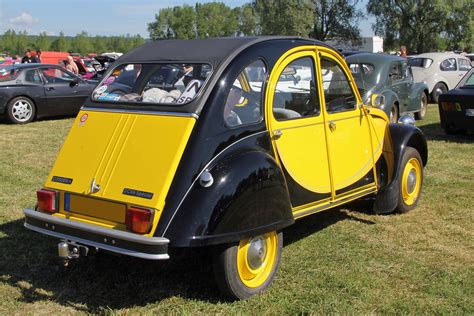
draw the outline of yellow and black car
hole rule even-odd
[[[169,259],[169,248],[214,246],[214,271],[219,288],[230,297],[244,299],[267,288],[271,283],[278,268],[283,244],[283,229],[303,217],[366,196],[375,195],[374,211],[378,213],[405,212],[415,207],[419,199],[428,155],[425,137],[418,128],[407,124],[389,124],[387,116],[380,108],[383,97],[372,96],[371,105],[364,105],[350,71],[342,56],[326,44],[308,39],[285,37],[256,37],[196,40],[168,40],[149,43],[122,56],[106,74],[78,115],[43,188],[37,191],[38,203],[34,210],[25,210],[25,226],[29,229],[62,239],[58,246],[60,258],[71,259],[95,249],[152,260]]]

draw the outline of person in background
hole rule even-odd
[[[13,58],[12,62],[14,63],[12,64],[17,64],[21,63],[21,58],[17,53]]]
[[[42,53],[40,49],[38,49],[36,50],[36,54],[35,58],[37,63],[42,63],[41,56]]]
[[[79,72],[78,68],[74,61],[72,56],[67,56],[66,62],[66,66],[65,68],[69,71],[75,74],[78,74]]]
[[[22,58],[21,63],[33,63],[37,62],[35,58],[31,55],[31,50],[29,49],[28,48],[25,52],[25,56]]]
[[[400,56],[404,58],[407,58],[407,47],[405,46],[401,46],[400,49]]]

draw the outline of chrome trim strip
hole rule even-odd
[[[229,148],[242,141],[254,136],[264,133],[268,133],[267,129],[264,131],[258,132],[244,137],[234,142],[223,149],[209,161],[199,173],[194,180],[186,192],[183,197],[169,221],[163,232],[163,236],[165,235],[170,225],[182,204],[191,190],[195,183],[200,177],[203,172],[206,171],[209,166],[210,165],[224,152]]]
[[[150,245],[165,245],[169,244],[169,240],[165,238],[161,237],[150,237],[138,235],[132,233],[109,229],[94,225],[78,222],[71,220],[54,216],[29,209],[25,209],[24,212],[25,216],[39,220],[80,230],[92,233],[103,235],[108,237],[115,238],[132,242]]]
[[[133,114],[137,114],[160,115],[167,116],[188,117],[192,117],[196,119],[200,118],[197,114],[193,113],[174,112],[156,111],[151,110],[149,111],[142,110],[124,109],[111,108],[93,107],[84,106],[80,109],[83,111],[87,111],[108,112],[120,113]]]
[[[89,246],[125,255],[144,259],[157,260],[165,260],[170,258],[168,254],[148,254],[134,251],[94,242],[92,241],[59,233],[44,229],[24,223],[24,227],[33,231],[58,238],[76,242]]]

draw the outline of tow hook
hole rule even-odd
[[[89,248],[85,246],[77,244],[73,242],[65,241],[61,241],[58,245],[58,254],[62,262],[63,267],[65,267],[69,266],[69,261],[72,259],[77,259],[81,256],[87,256],[89,253]]]

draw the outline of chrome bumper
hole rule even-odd
[[[29,209],[24,209],[25,221],[24,226],[29,229],[43,234],[101,249],[116,253],[145,259],[158,260],[169,259],[168,250],[169,239],[161,237],[149,237],[138,235],[132,233],[109,229],[94,225],[79,222],[54,216]]]

